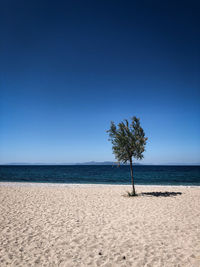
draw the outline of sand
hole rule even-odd
[[[114,266],[182,266],[200,266],[200,187],[166,187],[136,186],[137,192],[155,192],[159,191],[178,192],[183,193],[172,196],[160,196],[160,197],[144,195],[132,198],[128,198],[123,196],[131,186],[62,186],[56,185],[0,183],[0,266]]]

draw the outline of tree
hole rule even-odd
[[[147,139],[145,135],[144,131],[140,125],[140,119],[134,116],[131,120],[130,124],[127,119],[119,123],[117,128],[113,121],[111,121],[111,125],[109,130],[107,131],[109,134],[109,140],[110,142],[111,140],[113,153],[118,161],[124,163],[130,162],[130,169],[132,185],[132,191],[131,196],[135,196],[136,195],[135,186],[134,188],[133,168],[132,164],[133,158],[140,160],[143,158],[143,152],[145,151],[145,147]]]

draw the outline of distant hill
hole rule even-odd
[[[91,162],[77,163],[74,165],[117,165],[118,163],[117,162],[107,161],[101,162],[89,161]],[[142,165],[140,163],[136,163],[133,165]],[[124,164],[120,163],[120,165],[130,165],[127,163],[128,164]]]

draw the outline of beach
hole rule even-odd
[[[129,198],[126,191],[131,190],[131,186],[97,185],[74,185],[14,183],[5,183],[1,182],[0,190],[0,266],[108,266],[139,266],[181,266],[200,266],[200,187],[178,186],[136,186],[136,190],[139,196]],[[154,194],[141,194],[150,192]]]

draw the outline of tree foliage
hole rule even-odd
[[[113,152],[116,158],[119,162],[125,163],[131,160],[129,159],[133,157],[133,158],[141,160],[143,157],[143,152],[145,151],[145,147],[147,139],[145,135],[144,131],[140,125],[140,119],[134,116],[132,119],[130,125],[127,119],[119,123],[117,128],[113,121],[112,120],[110,128],[107,132],[109,133],[109,139],[112,143],[113,147],[112,145]]]

